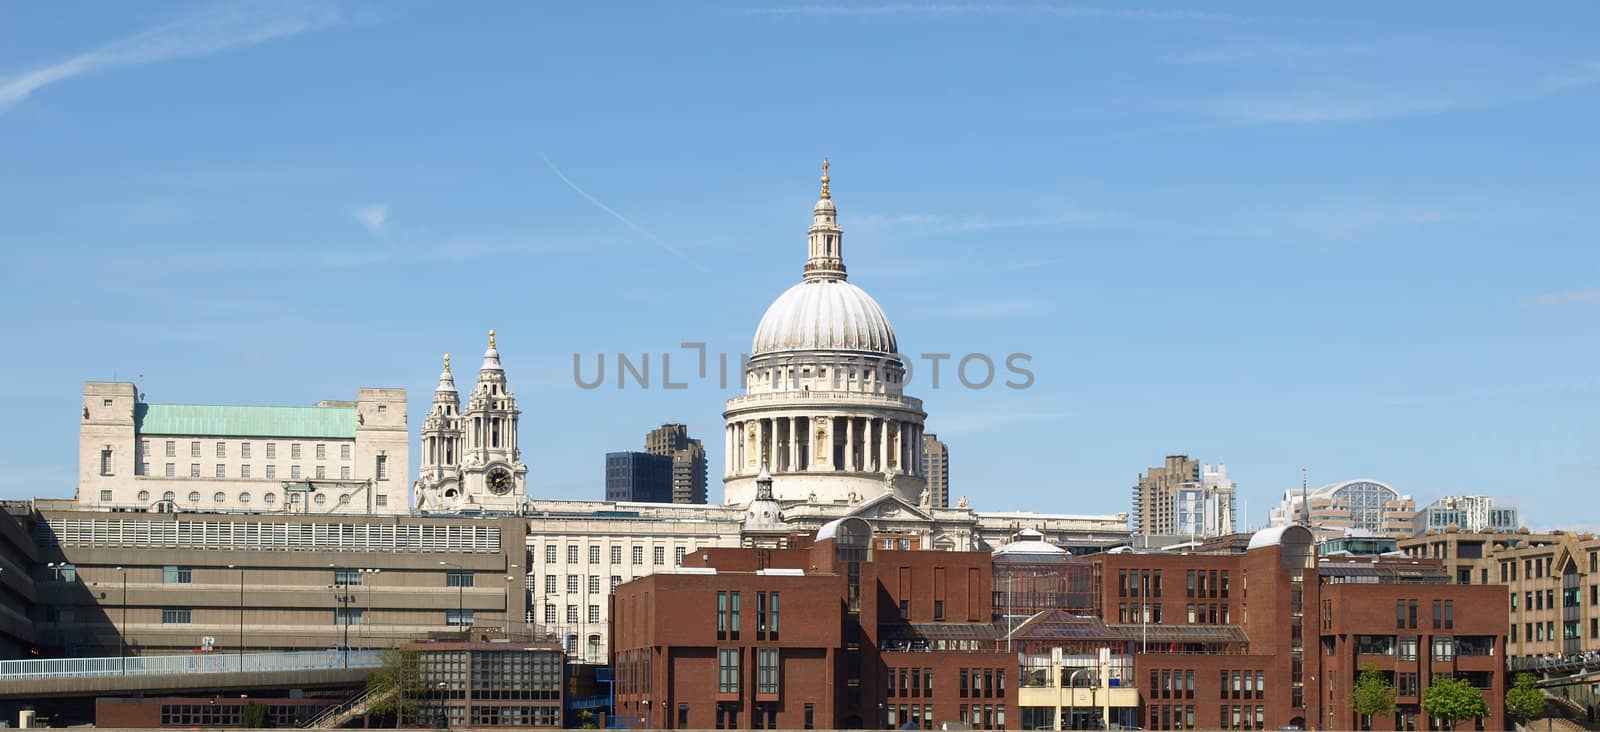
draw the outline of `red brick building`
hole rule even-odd
[[[618,713],[624,724],[671,729],[724,729],[929,728],[941,722],[965,722],[978,729],[1014,729],[1016,655],[997,651],[993,619],[991,557],[986,553],[878,549],[866,521],[847,517],[824,527],[814,539],[794,537],[787,548],[707,549],[684,558],[684,567],[621,585],[613,595],[611,619]]]

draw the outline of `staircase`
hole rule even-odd
[[[338,705],[329,708],[302,725],[306,729],[337,729],[348,723],[356,717],[364,715],[374,704],[388,699],[396,693],[394,689],[386,689],[364,692]]]
[[[1589,722],[1586,709],[1581,705],[1569,699],[1551,694],[1547,691],[1543,691],[1546,702],[1545,712],[1541,717],[1530,721],[1525,729],[1534,730],[1547,729],[1574,732],[1586,730],[1600,730],[1600,722]]]

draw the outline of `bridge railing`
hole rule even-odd
[[[193,654],[185,655],[31,659],[0,661],[0,679],[89,677],[98,676],[299,671],[350,668],[375,668],[381,664],[381,652],[370,650],[347,651],[327,650],[233,654]]]

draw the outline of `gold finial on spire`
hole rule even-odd
[[[444,365],[444,371],[448,374],[451,370],[451,357],[449,353],[445,353],[443,357]]]
[[[489,334],[489,347],[492,349],[496,348],[496,337],[494,329],[490,329]]]
[[[821,199],[831,199],[829,187],[830,179],[828,172],[830,165],[828,158],[825,157],[822,166],[823,174],[821,177]]]

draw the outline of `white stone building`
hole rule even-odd
[[[407,479],[409,436],[406,421],[406,394],[404,389],[360,388],[356,401],[324,401],[308,407],[161,404],[144,402],[133,384],[122,382],[85,382],[80,430],[80,463],[76,501],[82,508],[121,511],[240,511],[315,514],[408,514],[411,506]]]

